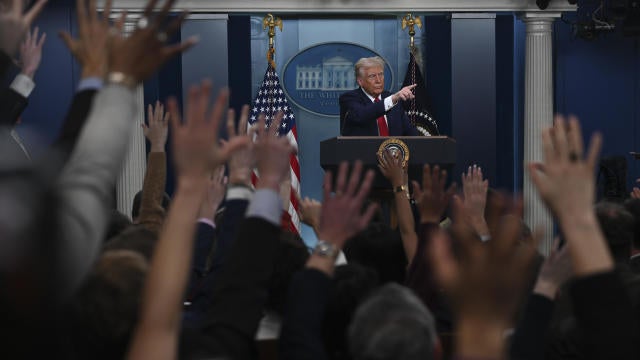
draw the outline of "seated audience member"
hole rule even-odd
[[[131,217],[133,222],[136,224],[140,215],[140,209],[143,196],[143,191],[141,190],[136,193],[133,200],[131,211],[132,216]],[[162,196],[161,206],[165,212],[168,210],[169,206],[171,200],[169,195],[165,191]]]
[[[637,306],[640,298],[640,277],[632,273],[628,266],[635,222],[632,215],[621,205],[609,202],[601,202],[595,205],[595,212],[597,220],[615,265],[615,273],[622,283],[628,297],[633,306]],[[586,330],[579,327],[575,317],[572,301],[567,291],[563,291],[559,297],[552,324],[547,351],[547,357],[555,359],[561,359],[567,357],[574,357],[581,358],[585,357],[582,333]],[[635,320],[640,325],[639,319]]]
[[[631,249],[631,256],[628,263],[631,270],[636,274],[640,274],[640,197],[629,199],[624,203],[625,209],[630,212],[633,216],[635,221],[634,224],[634,232],[632,244]]]
[[[628,262],[631,255],[631,248],[634,236],[635,220],[632,214],[627,211],[622,205],[609,202],[601,202],[595,205],[596,215],[609,249],[617,268],[621,271],[628,272]]]
[[[352,169],[350,177],[347,183],[348,164],[343,162],[339,167],[336,184],[335,195],[330,195],[333,191],[331,171],[326,173],[324,181],[324,193],[322,209],[318,231],[320,241],[308,261],[304,270],[296,274],[290,286],[286,313],[280,340],[280,359],[327,359],[328,355],[323,342],[322,327],[331,285],[331,279],[334,274],[336,256],[348,238],[365,228],[375,212],[375,205],[371,205],[361,214],[362,205],[372,185],[374,174],[371,170],[367,172],[361,184],[360,183],[363,166],[358,160]]]
[[[543,130],[543,144],[544,162],[529,164],[530,175],[543,200],[558,220],[563,235],[570,254],[574,277],[568,288],[576,326],[580,331],[579,351],[585,359],[626,359],[637,358],[636,340],[637,336],[636,319],[628,315],[633,313],[632,303],[621,278],[614,270],[615,264],[607,247],[607,242],[599,225],[593,205],[595,198],[595,180],[593,175],[602,141],[599,133],[593,136],[589,147],[584,156],[581,130],[577,119],[573,118],[567,122],[563,117],[557,116],[553,127]]]
[[[387,360],[396,359],[419,360],[439,359],[440,349],[433,316],[420,300],[408,288],[395,284],[388,284],[378,290],[360,305],[355,313],[349,329],[349,346],[354,360]]]
[[[90,2],[90,16],[86,14],[85,1],[79,0],[79,20],[94,29],[101,28],[104,34],[110,34],[108,53],[109,84],[96,96],[94,105],[69,161],[58,177],[52,177],[40,184],[53,184],[57,202],[49,203],[44,195],[40,198],[42,203],[52,205],[48,212],[57,216],[38,224],[39,231],[46,229],[48,234],[32,238],[27,232],[22,237],[22,243],[32,242],[34,254],[46,253],[49,259],[41,264],[52,274],[41,278],[53,277],[61,280],[50,282],[55,288],[43,287],[48,290],[43,300],[48,299],[50,315],[39,317],[37,323],[33,323],[29,349],[23,347],[21,357],[32,357],[24,352],[47,349],[49,357],[57,357],[57,349],[39,344],[56,340],[58,322],[50,321],[60,313],[56,306],[58,301],[67,299],[78,287],[89,271],[99,252],[108,219],[108,201],[124,157],[135,112],[135,87],[159,68],[168,58],[185,50],[193,42],[188,42],[179,46],[167,47],[158,40],[155,31],[166,16],[168,8],[160,12],[147,29],[138,29],[129,37],[123,38],[116,29],[110,32],[108,20],[95,15],[95,2]],[[0,46],[4,55],[9,54],[46,1],[40,0],[26,14],[22,14],[24,2],[13,0],[0,17],[0,31],[3,35]],[[34,304],[29,297],[40,292],[26,292],[20,291],[10,296],[23,298],[23,304]],[[37,331],[38,323],[47,323],[48,340]],[[15,346],[19,346],[22,333],[16,330],[11,336],[18,341],[9,341]],[[39,186],[34,186],[28,195],[29,199],[40,192]],[[22,317],[23,324],[29,324],[34,317]],[[28,171],[15,173],[24,177],[29,175]],[[2,295],[2,303],[9,303],[8,298]],[[153,10],[155,2],[151,1],[149,11]],[[48,239],[47,244],[40,244],[41,239]],[[3,272],[12,272],[3,267]]]
[[[331,289],[327,303],[322,327],[323,339],[328,358],[333,360],[352,359],[349,351],[348,332],[349,326],[356,310],[361,303],[379,287],[379,279],[375,270],[355,263],[336,266],[332,280]]]
[[[511,340],[510,349],[510,360],[545,359],[545,345],[548,340],[548,333],[554,311],[555,302],[560,288],[570,277],[572,273],[571,264],[567,245],[559,248],[560,240],[556,238],[553,248],[539,269],[535,283],[522,310]]]
[[[133,225],[128,227],[115,236],[108,240],[108,241],[103,248],[103,253],[118,250],[127,250],[136,252],[143,256],[147,261],[151,260],[156,243],[158,238],[158,234],[141,225]]]
[[[362,231],[358,233],[347,241],[344,246],[343,250],[348,263],[356,263],[375,270],[381,283],[393,282],[400,283],[404,283],[407,263],[401,240],[397,234],[386,224],[379,222],[372,222]]]
[[[201,88],[192,88],[189,93],[187,117],[182,125],[175,100],[169,102],[173,127],[173,136],[178,186],[154,255],[146,286],[141,317],[128,355],[128,359],[175,359],[178,351],[182,298],[187,282],[195,222],[200,203],[193,200],[200,198],[206,190],[208,174],[229,157],[231,153],[250,142],[247,136],[234,138],[220,147],[217,143],[217,132],[223,108],[228,98],[228,92],[222,92],[210,113],[207,105],[211,90],[211,82],[205,82]],[[227,256],[223,271],[216,280],[213,297],[206,320],[198,331],[188,331],[183,334],[183,357],[214,357],[249,358],[255,355],[254,339],[266,299],[266,290],[275,258],[275,243],[280,230],[281,205],[278,194],[283,175],[288,174],[289,156],[294,150],[287,139],[275,137],[272,131],[267,136],[262,119],[254,146],[260,179],[245,219]],[[277,130],[282,118],[281,113],[271,126]]]
[[[112,208],[109,219],[106,232],[104,239],[105,245],[111,239],[121,233],[133,224],[128,217],[117,210]]]
[[[441,288],[436,284],[434,276],[433,265],[430,260],[429,253],[430,244],[434,237],[439,236],[448,237],[447,232],[440,227],[439,223],[453,196],[455,189],[454,184],[445,190],[447,172],[434,165],[433,169],[429,165],[425,165],[423,171],[423,180],[422,191],[418,184],[414,183],[414,194],[420,213],[420,228],[418,232],[418,240],[413,257],[407,270],[406,286],[413,290],[433,314],[436,320],[436,326],[439,333],[452,333],[452,322],[450,310]]]
[[[102,255],[73,300],[70,311],[72,324],[73,347],[78,359],[123,359],[125,355],[138,318],[142,292],[149,262],[139,253],[127,250],[111,250]]]

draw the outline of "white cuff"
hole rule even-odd
[[[21,73],[16,76],[16,77],[9,87],[27,99],[35,87],[35,82],[27,76]]]
[[[233,200],[245,200],[250,201],[253,196],[253,192],[250,188],[243,186],[231,186],[227,188],[226,197],[226,201]]]
[[[384,100],[385,111],[387,111],[391,109],[392,107],[396,105],[397,104],[394,104],[392,99],[392,95],[387,97]]]
[[[260,189],[255,192],[252,201],[251,201],[247,210],[246,217],[259,217],[279,227],[281,222],[282,209],[282,205],[279,193],[273,190],[267,189]]]

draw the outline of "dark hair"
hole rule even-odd
[[[138,218],[141,205],[142,197],[142,190],[141,190],[136,193],[136,194],[133,200],[131,213],[134,220]],[[161,206],[165,209],[163,210],[167,211],[170,203],[170,198],[168,194],[164,192]]]
[[[266,307],[275,311],[281,315],[284,314],[289,285],[294,274],[305,266],[309,253],[302,239],[299,235],[286,231],[282,231],[279,238],[273,271],[268,288],[268,297]]]
[[[632,243],[633,247],[640,250],[640,199],[635,199],[631,198],[626,200],[624,204],[625,209],[634,217],[634,235]]]
[[[330,358],[334,360],[346,359],[350,359],[347,338],[347,330],[353,316],[357,308],[378,286],[378,275],[373,269],[354,263],[338,266],[335,269],[332,281],[332,290],[329,296],[325,310],[325,316],[323,324],[323,335],[325,346]]]
[[[599,202],[595,208],[597,218],[615,262],[620,263],[627,263],[630,257],[631,245],[634,237],[635,223],[634,217],[622,205],[610,202]]]
[[[73,300],[70,309],[70,316],[73,323],[72,330],[72,339],[74,347],[80,358],[103,359],[121,359],[125,357],[134,328],[137,323],[143,287],[147,269],[147,262],[140,254],[126,250],[104,252]]]
[[[104,251],[119,250],[130,250],[139,253],[148,261],[150,261],[152,257],[158,237],[158,235],[154,232],[141,225],[132,225],[115,237],[110,239],[103,248]]]
[[[393,231],[387,224],[374,222],[370,224],[366,229],[346,241],[343,250],[349,263],[357,263],[374,269],[377,273],[381,283],[394,282],[403,283],[405,279],[407,261],[401,239],[397,231]]]
[[[437,341],[437,337],[434,318],[430,312],[416,296],[408,289],[397,284],[388,284],[377,291],[358,307],[349,329],[349,347],[354,360],[428,360],[433,359]]]
[[[118,235],[133,224],[128,217],[117,210],[116,209],[112,209],[107,227],[107,231],[105,237],[105,243],[112,238]]]

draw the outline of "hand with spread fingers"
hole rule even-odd
[[[440,170],[440,167],[437,165],[432,168],[428,163],[423,168],[423,184],[421,189],[419,184],[415,181],[412,182],[414,191],[414,197],[418,205],[421,217],[421,223],[439,223],[449,204],[452,197],[456,190],[455,182],[446,191],[445,189],[447,174],[446,170]]]
[[[59,35],[72,54],[80,64],[82,68],[81,78],[97,77],[95,78],[104,78],[107,73],[107,63],[109,56],[108,50],[110,37],[115,34],[120,34],[123,30],[125,13],[122,14],[120,18],[112,27],[109,22],[109,15],[111,11],[112,0],[107,0],[104,9],[102,16],[99,16],[95,1],[80,0],[76,0],[76,8],[78,20],[78,38],[74,39],[68,32],[60,32]]]
[[[453,224],[453,234],[458,247],[454,257],[448,237],[441,235],[434,238],[429,251],[436,278],[451,301],[457,321],[458,336],[455,354],[462,357],[495,358],[504,358],[505,346],[503,332],[510,327],[526,286],[535,253],[535,247],[518,245],[522,233],[520,215],[517,214],[492,223],[490,229],[493,236],[492,241],[485,243],[478,241],[474,231],[466,222],[458,222]],[[489,205],[505,208],[505,203]]]
[[[25,13],[25,7],[28,2],[21,0],[7,0],[3,2],[4,7],[0,13],[0,50],[4,52],[8,57],[13,57],[25,33],[30,29],[31,25],[43,9],[48,0],[39,0]]]
[[[596,133],[592,138],[588,153],[584,156],[582,133],[577,118],[570,118],[569,123],[561,116],[556,116],[554,126],[543,130],[542,137],[544,153],[544,162],[529,164],[530,176],[541,196],[554,214],[561,220],[566,216],[583,212],[592,208],[595,200],[595,168],[602,142],[601,135]]]
[[[231,139],[224,145],[219,145],[218,138],[218,129],[228,98],[228,90],[221,91],[216,100],[214,106],[210,109],[209,101],[212,89],[211,81],[205,80],[201,85],[191,87],[188,94],[186,116],[184,122],[181,121],[181,116],[178,110],[177,100],[173,97],[169,101],[168,106],[172,128],[174,160],[179,179],[192,180],[206,180],[213,169],[225,163],[233,152],[247,145],[250,140],[246,137],[238,137]]]
[[[213,221],[216,215],[216,212],[224,198],[226,190],[227,178],[225,175],[225,166],[222,165],[213,170],[207,185],[207,191],[201,205],[198,218],[205,218]]]
[[[169,12],[176,0],[166,0],[159,12],[152,15],[158,0],[149,0],[142,17],[138,20],[137,27],[133,33],[127,37],[120,35],[111,36],[108,61],[111,80],[126,77],[122,82],[130,86],[134,86],[149,77],[171,58],[185,51],[197,42],[197,38],[191,38],[179,44],[171,45],[166,45],[167,39],[179,30],[187,15],[183,13],[167,24]]]
[[[464,206],[467,220],[479,236],[487,236],[489,232],[485,218],[485,209],[487,201],[488,180],[484,179],[481,168],[477,165],[473,165],[468,168],[467,172],[462,174],[462,182],[463,196],[462,205]],[[457,196],[454,201],[460,200]]]
[[[529,175],[545,203],[557,218],[568,245],[574,271],[577,276],[584,276],[599,272],[610,271],[613,267],[613,262],[593,208],[595,197],[595,169],[602,142],[600,134],[594,134],[585,157],[583,146],[582,133],[578,120],[572,116],[568,122],[561,116],[556,116],[554,127],[543,130],[542,138],[543,142],[544,163],[529,163]]]
[[[155,105],[156,106],[148,105],[148,113],[147,120],[148,124],[141,124],[145,136],[151,145],[151,152],[164,152],[164,151],[168,136],[168,126],[170,114],[169,112],[165,112],[163,104],[157,101]]]
[[[23,74],[32,79],[34,79],[35,74],[39,67],[42,59],[42,51],[46,38],[46,33],[39,34],[39,28],[36,26],[33,32],[27,31],[25,39],[20,46],[20,54],[19,63]]]
[[[323,188],[324,195],[318,231],[318,238],[331,243],[341,249],[347,239],[366,228],[376,209],[376,204],[371,204],[363,214],[362,206],[371,188],[375,174],[372,170],[367,171],[362,180],[363,165],[361,161],[356,161],[351,172],[349,179],[347,180],[348,166],[346,162],[340,163],[334,190],[332,185],[333,181],[333,174],[329,171],[325,173]]]
[[[378,155],[378,167],[383,175],[388,179],[394,189],[400,186],[405,185],[405,181],[406,169],[402,165],[402,159],[393,155],[389,149],[387,149],[380,154],[382,155]]]
[[[229,185],[242,185],[250,188],[252,185],[251,179],[253,170],[255,166],[255,159],[252,148],[252,142],[250,145],[233,153],[227,164],[229,173]],[[248,129],[249,105],[243,105],[238,123],[238,128],[236,132],[235,110],[229,108],[227,115],[227,131],[229,139],[247,136]],[[252,140],[254,129],[248,135]]]
[[[257,135],[253,147],[257,165],[259,179],[256,185],[257,189],[264,188],[273,189],[276,193],[280,193],[282,183],[290,177],[290,155],[295,153],[295,149],[287,138],[282,136],[277,136],[284,114],[279,111],[274,117],[268,128],[265,117],[262,113],[259,117],[256,130]]]

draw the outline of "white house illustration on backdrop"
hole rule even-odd
[[[296,90],[320,90],[331,91],[352,89],[356,87],[355,76],[353,68],[354,63],[346,58],[338,56],[323,60],[322,64],[310,66],[300,65],[296,66]]]

